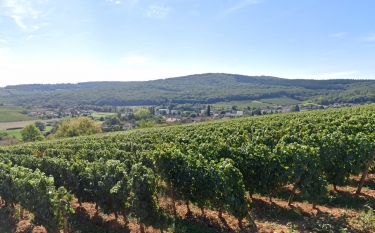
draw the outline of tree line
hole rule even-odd
[[[83,84],[79,84],[77,87],[68,89],[65,91],[56,91],[49,93],[40,91],[34,94],[27,91],[29,86],[27,85],[7,87],[15,90],[19,89],[18,94],[0,97],[0,102],[9,103],[19,105],[29,104],[34,105],[41,105],[45,107],[57,107],[63,104],[70,106],[80,106],[84,105],[103,106],[126,106],[159,105],[169,103],[175,103],[180,104],[189,103],[193,104],[197,103],[208,104],[224,101],[255,100],[270,98],[288,97],[302,101],[305,100],[311,100],[321,104],[328,104],[338,102],[347,102],[356,103],[370,101],[375,101],[375,93],[372,91],[375,86],[375,80],[291,80],[265,76],[248,76],[225,74],[203,74],[183,77],[143,82],[115,82],[117,83],[106,82],[90,83],[93,85]],[[44,90],[35,86],[30,86],[30,89],[37,90]],[[79,85],[84,86],[84,88],[79,88]],[[54,85],[49,85],[52,89]]]

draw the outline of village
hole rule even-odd
[[[102,127],[103,131],[115,131],[126,130],[136,128],[140,128],[143,126],[138,122],[141,120],[148,122],[152,121],[159,125],[187,124],[217,120],[222,120],[247,116],[254,116],[285,113],[290,112],[302,112],[306,111],[333,108],[338,108],[350,106],[354,106],[357,104],[348,104],[337,103],[327,106],[312,104],[280,105],[253,107],[248,107],[241,109],[234,105],[229,108],[219,108],[214,105],[190,104],[184,104],[178,105],[168,108],[164,106],[129,107],[117,107],[97,109],[82,109],[77,107],[49,109],[39,108],[32,108],[26,115],[32,117],[42,120],[58,120],[68,117],[74,118],[84,116],[89,117],[98,122],[102,122]],[[134,113],[139,109],[149,109],[148,117],[135,118]],[[111,120],[111,116],[115,116],[117,113],[118,121]]]

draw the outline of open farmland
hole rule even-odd
[[[16,129],[14,130],[0,130],[0,133],[7,133],[11,138],[14,137],[18,139],[21,139],[22,137],[21,133],[21,129]]]
[[[21,114],[22,111],[27,111],[24,108],[16,106],[0,106],[0,123],[5,122],[25,121],[31,120],[36,118],[34,118],[30,117],[24,114]]]
[[[279,98],[273,98],[265,99],[261,99],[260,102],[265,103],[265,104],[270,103],[274,105],[290,105],[297,104],[301,103],[301,101],[287,97],[283,97]]]
[[[257,101],[246,100],[244,101],[237,101],[219,102],[212,105],[216,108],[230,108],[233,106],[237,106],[238,109],[243,109],[249,107],[254,108],[277,105],[291,105],[300,103],[300,101],[286,97],[282,97],[280,98],[276,98],[264,99]]]
[[[249,107],[253,108],[256,107],[256,108],[264,106],[271,106],[272,104],[267,103],[263,103],[259,101],[230,101],[226,102],[220,102],[213,104],[212,105],[216,108],[230,108],[233,106],[237,106],[238,109],[243,109]]]
[[[39,121],[45,123],[52,121],[50,120],[39,120],[34,118],[30,118],[35,120],[21,121],[0,123],[0,130],[5,130],[11,128],[21,128],[26,127],[24,126],[37,122],[35,121]]]
[[[310,232],[314,231],[335,232],[371,232],[375,230],[373,208],[375,204],[375,176],[367,173],[372,164],[375,151],[375,104],[341,109],[254,117],[189,125],[146,129],[26,144],[0,148],[1,180],[0,185],[7,185],[17,181],[12,192],[0,187],[0,196],[8,203],[19,205],[18,195],[23,196],[25,192],[30,193],[30,200],[23,201],[24,208],[49,229],[61,229],[59,225],[42,219],[60,218],[55,214],[61,207],[51,203],[56,193],[65,193],[64,200],[70,200],[64,206],[75,209],[77,214],[67,216],[71,229],[96,229],[100,232],[257,232]],[[27,177],[36,177],[47,185],[28,187]],[[42,203],[50,212],[33,209],[34,202]],[[9,210],[2,206],[1,211]],[[10,172],[15,170],[23,172]]]

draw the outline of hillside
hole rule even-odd
[[[39,84],[8,86],[2,90],[0,102],[19,105],[26,104],[37,104],[49,107],[55,107],[61,104],[74,105],[111,105],[115,106],[136,105],[155,105],[168,102],[181,103],[214,103],[223,101],[256,100],[264,98],[273,98],[288,97],[302,101],[309,100],[322,104],[337,102],[350,102],[354,103],[370,101],[375,101],[375,94],[373,90],[375,86],[375,80],[346,80],[342,79],[328,80],[295,80],[264,76],[248,76],[229,74],[220,74],[210,73],[150,81],[136,82],[95,82],[72,84],[57,84],[43,85]]]
[[[267,115],[184,125],[138,129],[117,133],[110,133],[22,144],[0,148],[0,232],[60,232],[62,217],[67,222],[65,232],[205,232],[375,232],[375,175],[367,173],[370,166],[373,170],[375,131],[375,104],[329,110]],[[62,216],[61,210],[69,211],[76,212]]]
[[[26,116],[25,111],[27,114],[27,110],[21,107],[15,106],[0,106],[0,123],[6,122],[23,121],[31,120],[35,120],[36,119],[28,116]]]

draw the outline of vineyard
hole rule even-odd
[[[173,217],[177,216],[176,203],[183,203],[189,215],[193,206],[199,208],[203,217],[208,210],[216,210],[220,219],[225,212],[238,220],[238,228],[247,231],[256,229],[255,220],[251,212],[253,195],[260,194],[267,196],[270,201],[286,186],[292,186],[288,202],[292,207],[294,198],[302,194],[315,209],[321,201],[329,195],[329,187],[344,186],[350,181],[350,177],[362,175],[356,191],[360,195],[375,155],[375,105],[362,106],[332,110],[264,116],[180,126],[134,130],[122,133],[114,133],[18,145],[9,147],[0,147],[0,192],[1,202],[7,206],[19,206],[22,216],[25,210],[33,214],[33,224],[44,226],[48,232],[68,232],[70,217],[75,214],[71,202],[76,199],[80,206],[84,203],[93,203],[97,210],[105,214],[113,214],[117,220],[120,216],[125,219],[132,218],[139,222],[141,232],[145,232],[149,225],[162,232],[167,231]],[[160,191],[164,189],[163,195],[170,200],[170,212],[160,205]]]

